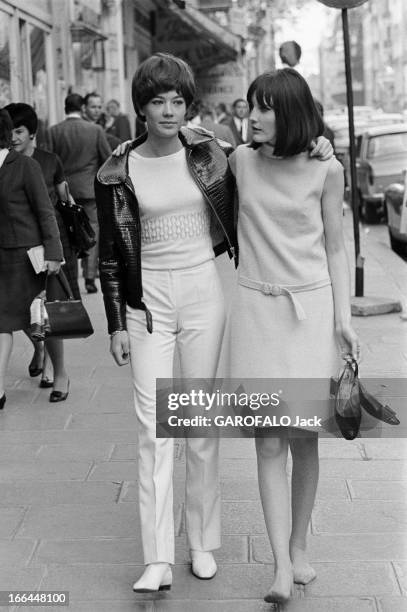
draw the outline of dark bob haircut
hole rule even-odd
[[[196,89],[194,77],[192,70],[188,64],[181,59],[170,54],[162,53],[158,53],[153,55],[140,64],[132,80],[132,99],[135,111],[140,118],[144,121],[144,117],[141,110],[148,102],[158,95],[173,90],[183,97],[188,108],[191,104],[195,95]]]
[[[0,148],[8,148],[11,146],[13,125],[12,121],[8,112],[4,108],[0,110]]]
[[[30,135],[34,135],[37,131],[38,125],[38,118],[36,113],[33,107],[25,103],[11,103],[4,108],[9,114],[12,121],[14,129],[18,128],[22,126],[26,127]]]
[[[324,130],[324,124],[316,106],[308,84],[302,76],[295,70],[291,68],[284,69],[263,73],[254,80],[248,89],[247,100],[251,111],[253,107],[253,97],[261,109],[266,110],[273,109],[275,113],[276,127],[276,140],[274,148],[275,155],[285,157],[296,155],[309,149],[313,140],[322,134]],[[252,148],[258,148],[258,144],[254,143]]]

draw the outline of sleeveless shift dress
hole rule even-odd
[[[325,399],[329,399],[329,378],[337,375],[341,364],[340,354],[334,331],[334,311],[332,290],[325,247],[321,200],[324,184],[331,164],[339,164],[335,158],[325,162],[312,158],[306,153],[287,158],[277,158],[261,148],[256,150],[241,145],[233,154],[239,199],[238,233],[239,253],[238,283],[229,315],[220,370],[224,376],[245,381],[244,388],[251,387],[247,379],[258,378],[324,379]],[[311,412],[321,417],[323,422],[332,421],[332,401],[317,401]],[[284,406],[284,414],[291,411],[290,417],[295,421],[299,406],[296,401]],[[316,429],[311,424],[307,429]]]

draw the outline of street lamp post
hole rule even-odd
[[[345,59],[346,79],[348,114],[350,150],[351,186],[351,199],[353,215],[354,240],[356,264],[355,273],[355,296],[352,301],[352,314],[360,316],[384,314],[391,312],[398,312],[402,310],[401,303],[397,300],[378,297],[363,298],[364,288],[364,272],[363,268],[364,260],[360,253],[359,214],[359,205],[357,195],[355,142],[354,129],[353,98],[350,44],[348,17],[348,9],[363,5],[368,0],[317,0],[325,5],[334,8],[341,9],[343,30]]]
[[[360,253],[359,211],[359,204],[357,194],[356,161],[354,119],[352,78],[350,44],[348,13],[348,9],[357,7],[365,3],[368,0],[317,0],[328,7],[341,9],[342,13],[342,20],[344,44],[345,65],[348,115],[349,137],[349,146],[351,181],[351,200],[353,215],[354,240],[356,265],[355,270],[355,297],[362,297],[364,293],[364,273],[363,266],[364,260]]]

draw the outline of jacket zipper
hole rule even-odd
[[[192,166],[189,162],[192,152],[193,151],[189,150],[188,155],[188,165],[191,171],[191,174],[195,182],[199,188],[204,198],[209,205],[211,209],[215,215],[220,225],[224,235],[230,252],[233,258],[235,257],[235,249],[231,243],[228,236],[227,232],[215,208],[209,198],[206,194],[203,187],[204,187],[201,181],[197,175],[196,175]]]
[[[138,253],[140,265],[140,275],[141,291],[143,292],[142,276],[141,261],[141,236],[140,225],[139,212],[136,221],[136,228],[138,236]],[[153,318],[151,312],[144,301],[142,294],[141,299],[141,303],[143,304],[145,313],[147,331],[152,334],[153,331]],[[131,182],[127,174],[124,183],[136,200],[136,195]]]

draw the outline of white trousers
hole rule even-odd
[[[182,378],[211,378],[215,376],[225,322],[225,308],[222,290],[214,261],[210,261],[196,267],[177,270],[143,270],[143,282],[144,300],[153,317],[153,334],[147,332],[144,312],[127,306],[127,327],[129,335],[136,415],[138,420],[138,457],[139,501],[144,563],[174,562],[173,477],[173,439],[156,438],[156,419],[155,402],[156,378],[173,378],[174,348],[178,348]],[[220,493],[218,467],[219,459],[219,439],[186,438],[186,528],[190,549],[209,551],[220,547]]]

